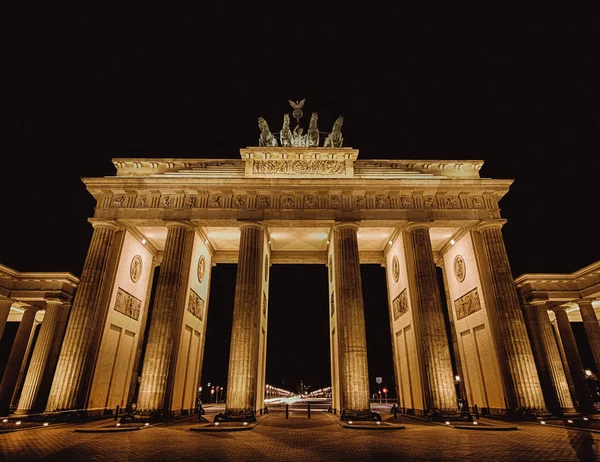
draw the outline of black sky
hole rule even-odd
[[[482,177],[516,179],[506,197],[500,202],[503,216],[509,220],[503,231],[514,276],[527,272],[571,272],[600,259],[597,241],[600,104],[599,50],[600,22],[596,13],[564,4],[561,11],[489,9],[411,11],[400,7],[353,6],[348,2],[309,3],[288,1],[271,4],[252,2],[245,6],[224,2],[195,11],[155,10],[59,10],[55,7],[17,12],[5,19],[10,53],[3,71],[11,78],[6,86],[9,141],[2,154],[2,239],[0,262],[21,271],[68,271],[80,275],[92,230],[86,219],[93,214],[93,202],[79,178],[114,174],[111,157],[183,157],[238,158],[240,147],[257,144],[257,116],[265,117],[275,132],[279,129],[282,113],[291,111],[286,100],[306,99],[305,113],[318,112],[321,130],[329,130],[337,115],[344,114],[344,144],[360,149],[360,159],[483,159]],[[274,270],[274,277],[301,278],[303,269]],[[288,300],[294,312],[301,311],[301,301]]]

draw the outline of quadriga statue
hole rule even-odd
[[[259,139],[259,146],[278,146],[277,141],[270,131],[267,123],[265,119],[259,116],[258,121],[258,125],[261,131]]]
[[[343,124],[343,116],[340,116],[335,122],[333,126],[332,132],[327,136],[324,143],[324,147],[341,147],[343,142],[343,136],[342,138],[341,128]]]

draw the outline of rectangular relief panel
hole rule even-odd
[[[132,295],[119,287],[117,292],[114,310],[137,321],[139,318],[141,307],[142,301]]]
[[[479,296],[477,288],[475,288],[454,301],[457,321],[465,318],[475,312],[476,312],[482,309]]]
[[[408,306],[407,293],[406,287],[392,302],[393,307],[393,311],[394,321],[395,321],[409,310]]]
[[[188,301],[187,311],[191,313],[191,314],[202,322],[203,318],[205,303],[203,299],[192,289],[190,287],[189,303]]]

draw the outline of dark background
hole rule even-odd
[[[283,112],[292,112],[286,100],[306,99],[304,125],[313,110],[319,113],[320,129],[327,132],[338,115],[344,115],[344,145],[360,149],[360,159],[484,159],[481,177],[516,179],[500,206],[508,223],[503,230],[514,276],[527,272],[572,272],[600,259],[598,242],[600,83],[598,42],[600,23],[596,13],[565,4],[560,11],[506,8],[461,10],[456,7],[418,11],[401,7],[282,1],[274,4],[251,2],[245,6],[223,2],[194,11],[107,8],[84,10],[37,7],[7,15],[5,40],[11,48],[4,65],[8,139],[1,158],[2,189],[0,262],[19,271],[69,271],[80,276],[92,229],[87,220],[93,213],[94,202],[79,178],[115,174],[111,157],[150,157],[237,158],[241,147],[258,144],[257,116],[264,116],[274,132],[279,130]],[[301,378],[313,388],[329,384],[329,362],[325,268],[273,266],[268,343],[268,381],[293,389]],[[203,381],[223,382],[226,377],[235,272],[233,264],[214,267]],[[391,350],[383,269],[368,264],[363,268],[370,374],[392,381]]]

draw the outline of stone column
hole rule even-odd
[[[13,393],[9,409],[12,413],[16,408],[20,397],[24,382],[26,373],[29,365],[33,347],[39,327],[40,323],[37,319],[34,319],[33,325],[25,351]]]
[[[248,222],[240,225],[241,232],[238,261],[231,342],[226,404],[226,417],[232,419],[238,418],[244,420],[255,409],[258,367],[258,349],[260,320],[262,263],[264,238],[264,226],[259,223]]]
[[[164,414],[170,413],[175,371],[179,346],[181,324],[185,307],[191,255],[195,231],[191,225],[181,222],[167,223],[168,232],[154,302],[147,342],[138,397],[138,409],[148,411],[160,411]]]
[[[357,233],[358,227],[357,223],[337,223],[334,227],[335,290],[338,325],[339,358],[340,364],[340,395],[341,407],[345,416],[351,417],[355,414],[370,410],[370,396],[364,311]]]
[[[558,327],[556,319],[551,323],[553,330],[555,339],[558,347],[561,360],[568,385],[572,401],[575,409],[580,409],[581,407],[579,403],[577,395],[571,375],[568,363]]]
[[[3,332],[8,318],[13,301],[8,299],[2,299],[0,302],[0,341],[2,338]]]
[[[545,301],[525,303],[524,312],[536,364],[540,377],[545,400],[549,408],[555,415],[572,414],[576,412],[571,397],[569,387],[556,341],[546,307]]]
[[[484,257],[488,266],[491,280],[492,294],[495,307],[495,316],[498,324],[497,329],[501,349],[505,355],[505,362],[504,373],[508,375],[505,380],[509,400],[508,405],[510,410],[514,411],[520,408],[531,408],[541,414],[547,412],[545,403],[537,370],[512,274],[501,231],[501,224],[494,223],[478,228],[482,239]]]
[[[590,412],[593,408],[593,403],[590,391],[586,379],[582,363],[579,354],[575,339],[566,310],[559,307],[554,310],[561,339],[575,389],[580,406],[580,410],[585,413]]]
[[[19,375],[31,334],[37,309],[29,308],[24,311],[23,316],[19,325],[17,332],[0,385],[0,415],[8,415],[9,409],[15,388]]]
[[[106,222],[92,223],[94,230],[79,285],[76,292],[70,317],[67,327],[47,405],[47,411],[74,409],[83,406],[80,389],[84,370],[89,359],[88,355],[92,342],[94,330],[103,328],[98,322],[102,286],[109,261],[109,257],[113,239],[118,228],[117,224]]]
[[[592,305],[592,300],[581,300],[576,302],[580,309],[580,314],[581,314],[584,326],[597,370],[600,374],[600,324]]]
[[[429,227],[425,224],[410,224],[404,232],[410,250],[407,254],[407,260],[414,283],[413,294],[414,317],[416,322],[416,334],[422,359],[421,363],[426,409],[429,415],[453,414],[457,412],[457,399],[448,341],[438,285],[434,259],[429,232]]]
[[[64,305],[59,301],[48,301],[46,310],[27,373],[16,411],[17,415],[43,411],[48,397],[62,342],[71,305]]]

